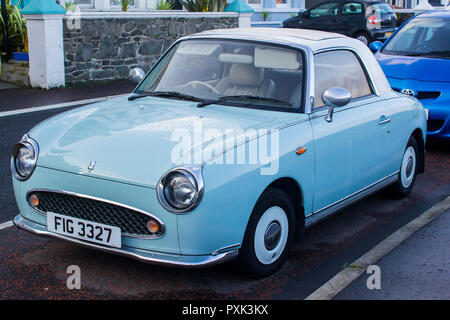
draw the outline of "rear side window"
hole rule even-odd
[[[310,10],[310,17],[313,18],[331,16],[336,16],[338,11],[339,3],[337,2],[329,2],[318,5]]]
[[[342,15],[357,15],[362,14],[363,10],[363,7],[361,3],[352,2],[350,3],[345,3],[342,8]]]
[[[315,86],[315,92],[314,109],[324,105],[321,98],[324,91],[332,87],[341,87],[350,91],[352,95],[352,99],[365,96],[371,95],[372,91],[365,73],[357,57],[351,51],[345,50],[337,50],[317,54],[314,56]]]

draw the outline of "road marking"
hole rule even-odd
[[[41,111],[61,108],[79,105],[90,104],[90,103],[99,102],[111,99],[125,96],[130,94],[123,94],[119,95],[116,95],[96,98],[80,100],[67,102],[56,104],[37,107],[27,108],[15,110],[0,112],[0,118],[15,115],[21,114]]]
[[[420,229],[436,218],[450,207],[450,195],[446,198],[432,207],[410,222],[396,231],[365,254],[351,264],[355,266],[364,266],[364,268],[346,268],[337,274],[331,279],[306,298],[305,300],[330,300],[366,271],[367,266],[375,264],[379,260]]]
[[[0,226],[0,230],[5,229],[9,227],[13,226],[13,222],[11,221],[6,221],[8,222],[1,223]]]

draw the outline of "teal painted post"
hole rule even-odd
[[[247,13],[253,13],[254,11],[254,9],[247,4],[244,0],[235,0],[227,6],[224,11],[230,12]]]
[[[65,14],[66,10],[61,6],[56,3],[56,1],[52,0],[28,0],[21,11],[22,14],[28,14],[26,15],[33,14]]]

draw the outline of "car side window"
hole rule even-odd
[[[338,11],[339,3],[337,2],[326,2],[315,7],[310,10],[310,17],[313,18],[331,16],[336,16]]]
[[[366,75],[360,62],[353,52],[346,50],[336,50],[334,51],[329,51],[317,54],[314,57],[315,96],[314,103],[314,109],[318,108],[324,105],[322,101],[322,95],[324,91],[332,87],[341,87],[350,91],[353,99],[360,97],[371,95],[372,91]]]
[[[345,3],[342,8],[342,15],[358,15],[363,13],[363,7],[361,3],[353,2],[349,2],[351,3]]]

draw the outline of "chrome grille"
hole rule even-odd
[[[72,217],[113,226],[119,227],[124,235],[134,236],[155,237],[146,227],[148,221],[153,220],[157,220],[141,212],[115,204],[86,197],[64,193],[48,191],[33,191],[28,194],[34,194],[38,196],[39,200],[39,205],[35,208],[42,213],[51,212]]]

